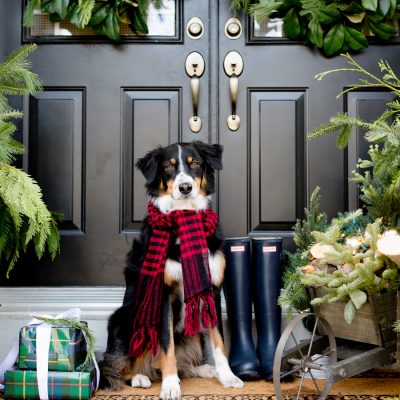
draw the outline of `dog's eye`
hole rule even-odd
[[[167,171],[173,171],[175,169],[175,165],[174,165],[171,163],[167,164],[165,167],[164,165],[164,170]]]
[[[193,161],[189,163],[190,168],[195,169],[199,168],[200,166],[200,164],[198,162],[194,161]]]

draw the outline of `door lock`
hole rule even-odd
[[[199,39],[203,36],[204,32],[204,25],[201,19],[197,17],[191,17],[187,24],[187,33],[190,38],[195,39]]]
[[[239,19],[235,17],[233,17],[228,19],[225,25],[225,34],[228,38],[233,39],[237,39],[241,36],[242,32],[242,28],[241,23]]]

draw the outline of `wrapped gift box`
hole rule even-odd
[[[95,391],[96,385],[96,369],[91,365],[80,371],[68,372],[48,371],[48,391],[49,399],[89,399]],[[29,370],[10,370],[5,372],[5,390],[4,394],[5,398],[22,399],[39,399],[39,391],[37,381],[37,372]]]
[[[52,327],[51,332],[51,337],[49,350],[48,371],[74,371],[84,362],[87,354],[87,344],[82,331],[80,329],[70,326],[63,327]],[[19,369],[27,369],[36,370],[36,324],[23,327],[20,331],[19,344],[19,354],[18,365]]]

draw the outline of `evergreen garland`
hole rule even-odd
[[[59,234],[56,223],[59,218],[57,214],[49,212],[42,199],[42,194],[40,188],[34,180],[23,171],[11,165],[17,155],[22,154],[24,150],[23,145],[12,138],[17,127],[9,120],[13,118],[20,118],[22,113],[11,108],[7,101],[7,95],[33,94],[42,88],[38,76],[29,70],[31,64],[26,58],[37,46],[29,45],[21,48],[11,54],[0,66],[0,263],[7,267],[7,277],[13,268],[21,253],[27,251],[29,243],[33,243],[36,254],[40,260],[47,248],[52,259],[59,253]]]

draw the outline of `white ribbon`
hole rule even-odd
[[[37,375],[39,394],[41,400],[48,400],[48,356],[50,344],[51,329],[51,325],[48,324],[34,317],[27,325],[37,325],[36,338]],[[6,371],[12,368],[18,358],[19,348],[19,340],[17,339],[6,357],[0,365],[0,383],[4,383],[4,375]],[[72,308],[54,317],[49,315],[38,315],[38,317],[43,317],[49,319],[72,319],[79,322],[81,317],[81,310],[78,308]],[[94,353],[91,356],[91,357],[96,370],[96,390],[98,389],[100,376],[100,372]],[[85,333],[83,332],[86,342],[88,342]],[[4,386],[0,384],[0,389],[4,389]]]

